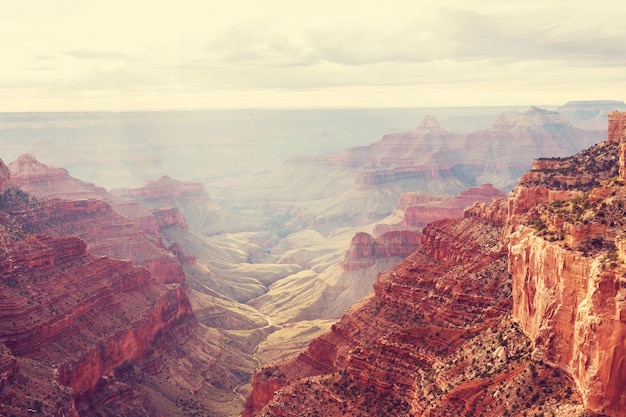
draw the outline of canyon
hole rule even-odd
[[[462,219],[436,221],[423,229],[421,247],[392,270],[380,274],[374,286],[374,293],[349,309],[330,332],[312,341],[308,349],[292,360],[267,365],[256,373],[243,416],[290,416],[341,415],[370,416],[390,414],[399,415],[586,415],[623,416],[626,403],[623,387],[626,380],[624,333],[626,329],[624,271],[623,221],[626,132],[626,113],[610,112],[607,140],[571,157],[538,159],[507,199],[498,197],[489,205],[479,203],[464,212]],[[372,240],[359,237],[371,246]]]
[[[432,117],[425,117],[414,131],[387,135],[371,145],[333,152],[326,156],[293,157],[277,170],[255,177],[251,186],[241,174],[209,196],[205,182],[176,180],[167,175],[154,175],[141,186],[108,190],[69,175],[69,170],[47,166],[25,153],[7,166],[0,163],[2,310],[0,403],[4,414],[30,415],[33,410],[51,415],[239,415],[247,396],[245,415],[306,415],[329,405],[329,415],[442,414],[451,409],[463,415],[551,411],[565,415],[588,410],[612,412],[622,401],[597,396],[613,382],[604,382],[609,354],[584,326],[598,320],[595,312],[577,320],[560,311],[553,321],[553,273],[537,274],[532,284],[520,283],[520,270],[535,270],[546,256],[562,257],[578,271],[598,269],[584,257],[600,256],[593,242],[610,237],[619,248],[618,226],[570,223],[543,214],[537,206],[579,197],[619,174],[620,114],[613,114],[608,141],[586,156],[564,157],[598,141],[598,133],[578,129],[555,113],[533,107],[524,113],[512,112],[497,117],[491,127],[474,133],[449,133]],[[531,256],[525,247],[562,236],[564,251],[582,243],[583,254],[572,258],[544,246]],[[613,304],[608,298],[595,299],[591,286],[563,292],[567,302]],[[576,331],[589,346],[574,352],[553,353]],[[547,341],[549,330],[570,320],[575,328]],[[528,169],[508,200],[503,191]],[[592,192],[591,201],[605,201],[613,191]],[[531,226],[545,223],[550,232],[538,237]],[[619,341],[619,326],[602,331]],[[558,157],[525,162],[554,151]],[[520,285],[542,295],[529,297]],[[550,308],[523,310],[534,303]],[[601,361],[605,370],[590,373]],[[610,282],[593,278],[604,287]]]

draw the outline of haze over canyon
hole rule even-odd
[[[571,102],[559,107],[344,110],[93,113],[1,113],[0,123],[0,414],[10,416],[212,416],[555,415],[626,416],[626,314],[623,208],[626,196],[626,104],[614,101]]]

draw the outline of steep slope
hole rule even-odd
[[[572,157],[537,160],[508,199],[467,209],[462,219],[435,222],[424,229],[421,247],[392,271],[379,275],[374,294],[349,310],[330,332],[313,341],[307,350],[289,362],[267,366],[256,373],[243,416],[318,415],[323,408],[325,415],[486,415],[574,415],[588,411],[602,415],[623,416],[626,403],[623,387],[626,383],[625,359],[626,295],[623,282],[625,254],[623,208],[626,204],[626,114],[610,113],[608,140]]]
[[[623,389],[626,384],[626,347],[624,336],[626,332],[626,293],[623,238],[626,225],[623,218],[623,208],[626,203],[624,150],[626,146],[626,114],[614,112],[609,115],[608,141],[570,158],[546,161],[522,179],[521,186],[548,190],[527,223],[531,227],[522,227],[510,237],[510,270],[513,275],[514,315],[533,342],[536,353],[547,361],[565,369],[572,375],[582,395],[585,406],[596,413],[618,416],[623,415],[626,404],[626,394]],[[565,182],[569,193],[576,193],[576,198],[569,200],[550,198],[551,193],[560,192]],[[519,192],[515,197],[522,200],[528,193]],[[513,201],[513,206],[519,207],[525,204]],[[566,181],[575,177],[577,181]]]
[[[247,380],[256,363],[251,351],[269,332],[268,323],[258,312],[207,289],[192,272],[201,267],[195,254],[183,251],[180,246],[167,240],[164,231],[188,233],[187,224],[177,208],[145,208],[132,201],[122,201],[100,189],[73,178],[64,170],[47,167],[31,157],[24,157],[11,166],[16,172],[15,181],[33,192],[81,200],[37,199],[15,187],[6,166],[0,164],[2,195],[1,247],[2,295],[0,306],[2,330],[0,344],[3,350],[0,362],[5,370],[1,403],[3,415],[30,415],[27,409],[40,410],[48,415],[120,415],[137,416],[160,415],[190,415],[233,416],[239,414],[243,401],[235,389]],[[105,199],[128,213],[130,219],[120,215],[108,204],[93,197]]]
[[[375,287],[375,293],[352,308],[330,332],[312,342],[308,350],[290,362],[266,367],[255,374],[252,391],[243,416],[316,415],[317,410],[324,410],[325,416],[356,415],[370,416],[387,415],[485,415],[498,416],[534,410],[581,410],[571,384],[562,372],[532,360],[530,342],[510,318],[511,300],[511,281],[507,272],[507,248],[500,240],[506,212],[504,203],[501,199],[489,209],[479,208],[468,211],[464,219],[435,222],[425,229],[422,247],[392,271],[380,275]]]
[[[31,409],[51,415],[88,415],[80,411],[92,404],[88,393],[108,385],[101,378],[126,361],[138,361],[148,357],[154,344],[175,332],[184,340],[194,329],[195,319],[183,287],[179,283],[161,284],[157,282],[147,269],[127,262],[89,254],[87,244],[75,237],[55,237],[42,234],[42,223],[60,225],[62,220],[45,202],[32,197],[13,186],[5,189],[0,198],[0,244],[1,297],[0,342],[10,350],[10,356],[5,350],[3,356],[12,366],[4,378],[1,406],[5,414],[24,415]],[[0,161],[3,174],[8,178],[8,171]],[[81,208],[73,207],[74,214],[81,213]],[[109,401],[118,402],[120,397],[112,396]],[[31,381],[27,388],[24,381]]]
[[[186,222],[177,208],[172,205],[164,207],[152,208],[148,206],[143,206],[132,200],[124,200],[113,195],[103,188],[80,180],[70,175],[66,169],[51,167],[40,162],[32,154],[20,155],[17,160],[8,165],[13,182],[21,189],[33,195],[47,199],[82,200],[99,200],[107,202],[116,212],[131,219],[145,234],[158,238],[160,228],[172,226],[187,227]]]

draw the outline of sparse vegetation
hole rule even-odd
[[[549,162],[550,168],[530,171],[530,174],[541,174],[539,175],[530,175],[519,184],[531,186],[543,186],[555,190],[573,190],[588,191],[593,188],[599,186],[601,182],[617,176],[619,169],[617,148],[619,144],[602,142],[573,156],[558,158],[540,158],[539,161]]]

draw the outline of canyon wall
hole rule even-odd
[[[424,229],[421,247],[393,270],[380,274],[374,286],[374,293],[350,309],[329,333],[313,341],[305,352],[293,361],[264,367],[254,376],[252,389],[243,416],[316,416],[315,410],[323,410],[324,416],[358,415],[369,416],[392,415],[402,416],[417,415],[443,416],[452,415],[475,415],[498,416],[543,410],[575,413],[581,411],[580,401],[566,375],[555,368],[533,361],[529,341],[517,324],[511,321],[511,281],[507,271],[507,248],[501,240],[506,214],[506,202],[502,198],[489,206],[480,204],[467,211],[462,219],[435,222]]]
[[[421,241],[421,233],[417,231],[403,230],[405,231],[389,231],[376,238],[364,232],[357,233],[353,238],[343,260],[339,263],[342,269],[348,271],[362,269],[373,266],[378,258],[384,258],[397,257],[404,258],[418,249]]]
[[[267,366],[256,374],[243,416],[264,416],[317,415],[313,410],[325,409],[324,415],[478,415],[493,416],[550,413],[557,415],[595,414],[620,417],[626,408],[626,272],[626,189],[620,172],[625,171],[624,114],[610,114],[608,140],[572,156],[536,160],[507,199],[497,199],[490,205],[476,204],[465,211],[462,219],[437,221],[424,229],[420,248],[391,271],[380,275],[374,287],[375,293],[350,309],[329,333],[313,341],[307,350],[292,362]],[[366,259],[376,251],[376,239],[364,233],[354,238],[351,257]],[[559,118],[535,109],[527,115],[530,123],[534,117],[555,119],[546,129],[558,129]],[[519,131],[520,122],[502,119],[498,130]]]
[[[197,325],[182,277],[182,270],[175,256],[159,249],[130,221],[114,213],[106,203],[94,200],[67,201],[63,200],[40,200],[13,186],[8,168],[0,161],[1,183],[9,185],[0,196],[0,330],[0,353],[1,375],[0,412],[4,415],[29,415],[34,412],[54,416],[97,415],[86,411],[92,403],[92,396],[111,384],[108,374],[126,363],[148,359],[152,355],[155,344],[176,334],[177,344],[190,337]],[[106,403],[116,403],[141,396],[137,390],[128,386],[125,392],[107,397]],[[146,267],[119,258],[143,261]]]
[[[552,161],[552,164],[537,164],[532,181],[543,182],[541,197],[528,198],[532,187],[526,186],[525,191],[514,194],[511,206],[513,214],[522,215],[522,208],[545,202],[550,204],[535,211],[532,227],[522,227],[510,236],[509,269],[513,277],[513,314],[533,342],[536,354],[548,362],[567,370],[574,378],[586,408],[600,414],[620,416],[626,407],[626,394],[623,389],[626,384],[626,287],[624,259],[622,207],[625,193],[621,182],[608,181],[615,176],[615,167],[606,171],[595,171],[589,166],[583,166],[584,176],[594,175],[603,183],[589,191],[584,188],[574,191],[578,198],[571,200],[572,195],[548,196],[555,179],[550,174],[562,168],[566,161]],[[620,176],[624,166],[621,150],[626,139],[626,114],[614,112],[610,114],[607,142],[605,146],[619,144],[619,164],[614,154],[610,161],[619,168]],[[564,209],[561,202],[567,200],[576,202],[580,208]],[[593,166],[601,162],[601,158],[595,157]]]

